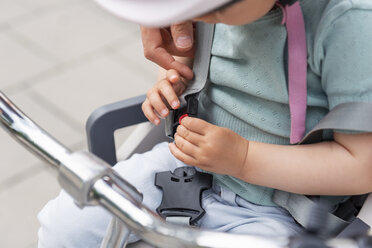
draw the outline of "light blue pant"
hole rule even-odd
[[[206,213],[199,223],[201,228],[234,233],[271,236],[270,237],[292,236],[302,233],[302,229],[284,209],[277,207],[271,207],[255,205],[241,198],[228,189],[215,186],[211,189],[204,192],[202,203]],[[39,231],[39,248],[54,248],[65,247],[69,248],[82,247],[99,247],[111,217],[105,210],[99,207],[88,207],[80,210],[63,190],[58,197],[48,203],[38,215],[41,227]],[[155,173],[174,169],[185,165],[173,157],[169,151],[167,144],[163,143],[154,147],[154,149],[144,154],[136,155],[125,161],[119,163],[114,167],[123,177],[138,188],[144,195],[144,204],[154,211],[159,206],[161,199],[161,191],[154,184]],[[136,236],[130,236],[132,241],[136,240]]]

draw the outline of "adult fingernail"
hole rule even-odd
[[[191,46],[192,46],[192,41],[190,36],[180,36],[176,39],[176,43],[178,47],[183,48],[187,48]]]
[[[160,120],[158,119],[157,118],[154,122],[155,125],[159,125],[160,124]]]

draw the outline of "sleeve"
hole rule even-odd
[[[327,31],[322,43],[323,47],[323,56],[321,66],[321,81],[323,89],[327,95],[330,110],[341,103],[352,102],[372,102],[372,13],[372,9],[350,9],[336,19],[327,27]]]

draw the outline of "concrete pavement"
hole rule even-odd
[[[155,83],[156,67],[147,61],[143,57],[138,27],[113,17],[88,0],[0,0],[0,89],[31,118],[72,150],[87,150],[84,128],[85,121],[93,110],[102,105],[145,93],[150,86]],[[38,225],[36,216],[44,204],[58,193],[60,189],[54,174],[46,165],[20,146],[2,130],[0,132],[0,247],[32,248],[36,247]],[[128,131],[121,134],[124,139]]]

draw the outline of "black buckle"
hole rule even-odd
[[[179,121],[181,117],[185,116],[196,117],[198,112],[198,100],[196,96],[196,94],[192,94],[185,97],[185,99],[187,103],[185,107],[175,110],[170,110],[169,116],[167,117],[166,122],[166,135],[171,138],[174,139],[174,135],[179,124]]]
[[[193,167],[186,166],[175,169],[173,173],[170,171],[156,173],[155,178],[155,185],[163,190],[163,195],[161,205],[156,210],[162,218],[180,216],[185,217],[190,217],[190,225],[194,225],[205,213],[205,211],[201,205],[201,199],[203,191],[212,187],[212,175],[198,171]]]

